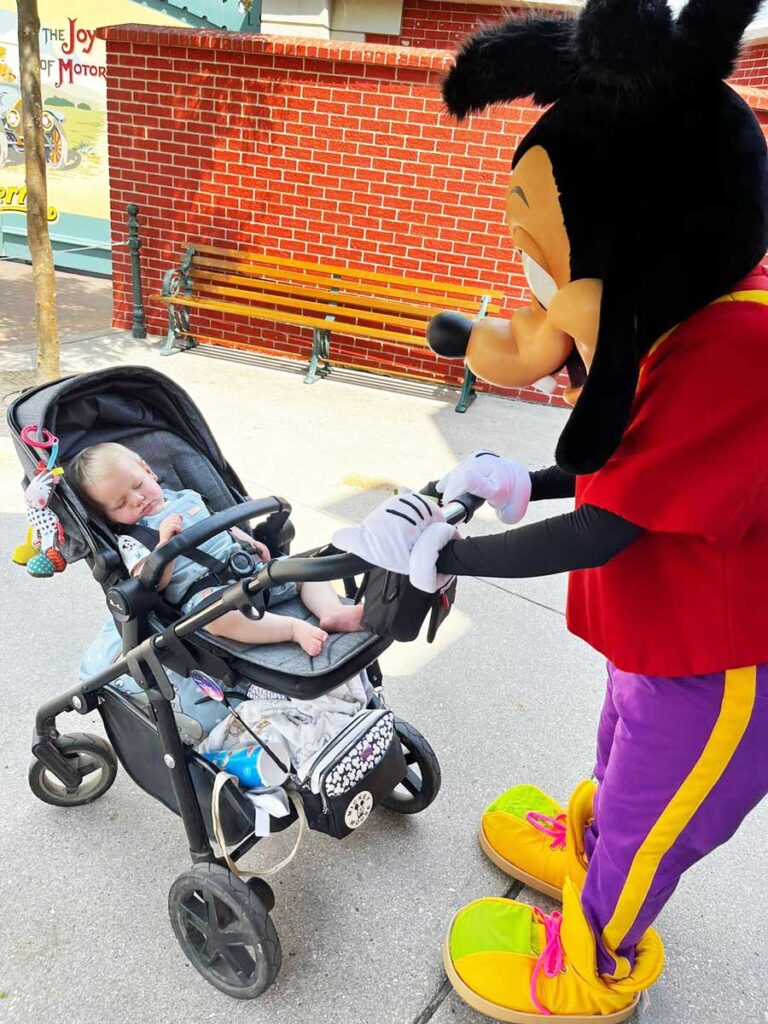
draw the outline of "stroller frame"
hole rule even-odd
[[[357,590],[354,576],[371,568],[361,559],[320,548],[282,562],[271,561],[257,576],[230,585],[212,602],[172,623],[163,632],[152,632],[148,613],[156,607],[160,595],[153,589],[167,565],[187,549],[195,547],[214,534],[255,517],[283,511],[290,513],[291,505],[279,497],[253,501],[217,514],[176,536],[148,559],[140,576],[108,589],[106,599],[114,614],[124,618],[124,646],[130,646],[124,656],[98,674],[38,708],[31,753],[69,788],[78,789],[83,779],[57,748],[56,716],[72,710],[84,715],[98,708],[100,690],[123,675],[130,674],[146,693],[154,715],[165,764],[168,768],[179,813],[183,822],[193,863],[224,863],[223,857],[215,858],[189,771],[187,751],[181,741],[171,706],[175,693],[164,665],[183,672],[190,654],[184,639],[235,608],[252,617],[254,608],[264,610],[263,592],[276,583],[344,580],[348,595]],[[195,650],[195,664],[204,663],[206,670],[225,678],[232,674],[223,659]],[[230,856],[240,859],[260,839],[251,833]],[[367,667],[372,685],[378,687],[382,679],[376,659]],[[130,603],[131,598],[140,602],[140,613]],[[284,827],[296,820],[293,814]]]
[[[189,548],[196,547],[215,534],[257,518],[272,521],[272,550],[288,555],[293,532],[290,503],[278,497],[248,499],[241,482],[222,455],[197,407],[174,381],[145,367],[124,367],[62,379],[27,391],[9,407],[8,422],[28,478],[34,473],[36,458],[21,440],[21,427],[31,423],[69,437],[64,461],[93,440],[82,438],[81,419],[92,419],[104,433],[105,413],[98,400],[123,402],[119,413],[130,425],[134,395],[149,387],[150,428],[178,437],[217,477],[229,503],[152,551],[137,577],[128,577],[108,528],[89,517],[65,482],[54,495],[68,535],[82,538],[71,559],[86,558],[122,635],[122,656],[107,668],[40,706],[35,718],[29,785],[39,799],[62,807],[90,803],[111,788],[119,760],[137,785],[180,815],[184,825],[192,866],[175,880],[169,894],[169,912],[176,937],[193,966],[215,987],[238,1000],[258,997],[274,982],[281,964],[280,942],[270,916],[275,897],[268,883],[257,876],[246,882],[230,871],[224,856],[217,856],[211,843],[210,797],[218,769],[181,740],[172,705],[175,694],[168,669],[186,675],[191,664],[227,683],[243,662],[229,663],[226,652],[200,635],[205,626],[233,609],[256,619],[264,612],[264,591],[280,583],[343,580],[348,598],[359,592],[355,577],[372,569],[364,560],[326,546],[298,555],[271,561],[256,575],[234,582],[184,616],[166,605],[156,587],[167,565]],[[439,764],[427,740],[408,723],[395,719],[395,731],[406,759],[405,797],[392,794],[381,802],[399,813],[417,813],[434,801],[440,786]],[[385,708],[378,657],[391,641],[372,635],[354,652],[314,680],[291,676],[290,694],[304,700],[321,695],[363,670],[375,693],[368,706]],[[231,862],[239,859],[259,841],[253,830],[253,808],[238,788],[228,781],[220,791],[220,819]],[[112,744],[83,732],[62,736],[57,729],[57,716],[74,711],[84,715],[98,710]],[[109,686],[123,675],[131,675],[148,699],[146,711]],[[444,510],[448,522],[467,521],[482,501],[465,495]],[[287,817],[272,820],[274,832],[290,826],[298,817],[294,808]],[[269,673],[257,680],[269,689],[288,694]],[[117,425],[111,438],[131,437]]]

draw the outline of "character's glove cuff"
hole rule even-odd
[[[436,572],[436,564],[440,551],[457,536],[455,527],[447,523],[433,523],[419,535],[410,553],[409,570],[409,578],[414,587],[428,593],[433,593],[440,589],[450,580],[452,576]]]

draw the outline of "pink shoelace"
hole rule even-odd
[[[535,828],[541,832],[553,838],[551,845],[551,849],[565,849],[566,845],[566,814],[561,814],[554,818],[534,811],[529,811],[526,815],[526,820]]]
[[[562,912],[556,911],[548,916],[537,907],[533,907],[533,916],[535,921],[543,925],[545,932],[545,945],[535,965],[530,984],[530,997],[537,1010],[543,1015],[551,1015],[551,1011],[546,1008],[537,998],[536,989],[537,978],[542,970],[547,978],[554,978],[560,973],[564,965],[564,953],[560,933],[560,929],[562,921]]]

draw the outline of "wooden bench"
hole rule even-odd
[[[330,372],[330,336],[336,334],[376,340],[411,348],[426,348],[426,326],[433,315],[444,310],[458,310],[476,318],[498,310],[499,293],[480,287],[414,279],[360,269],[284,258],[252,252],[197,244],[188,246],[178,269],[167,271],[159,299],[168,305],[168,334],[162,350],[163,355],[189,348],[200,342],[252,349],[274,355],[287,355],[295,358],[296,354],[204,336],[190,328],[190,310],[208,311],[311,328],[313,341],[310,362],[303,381],[311,383]],[[465,365],[464,383],[455,411],[463,413],[474,398],[475,377]],[[358,363],[334,360],[336,365],[402,376],[419,375],[380,370]]]

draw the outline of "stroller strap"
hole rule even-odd
[[[200,592],[213,586],[219,586],[236,580],[228,565],[199,548],[192,548],[185,552],[183,556],[207,569],[206,573],[192,582],[176,603],[180,606]],[[151,551],[158,546],[160,539],[159,531],[146,526],[136,524],[121,526],[121,533],[133,538]]]

